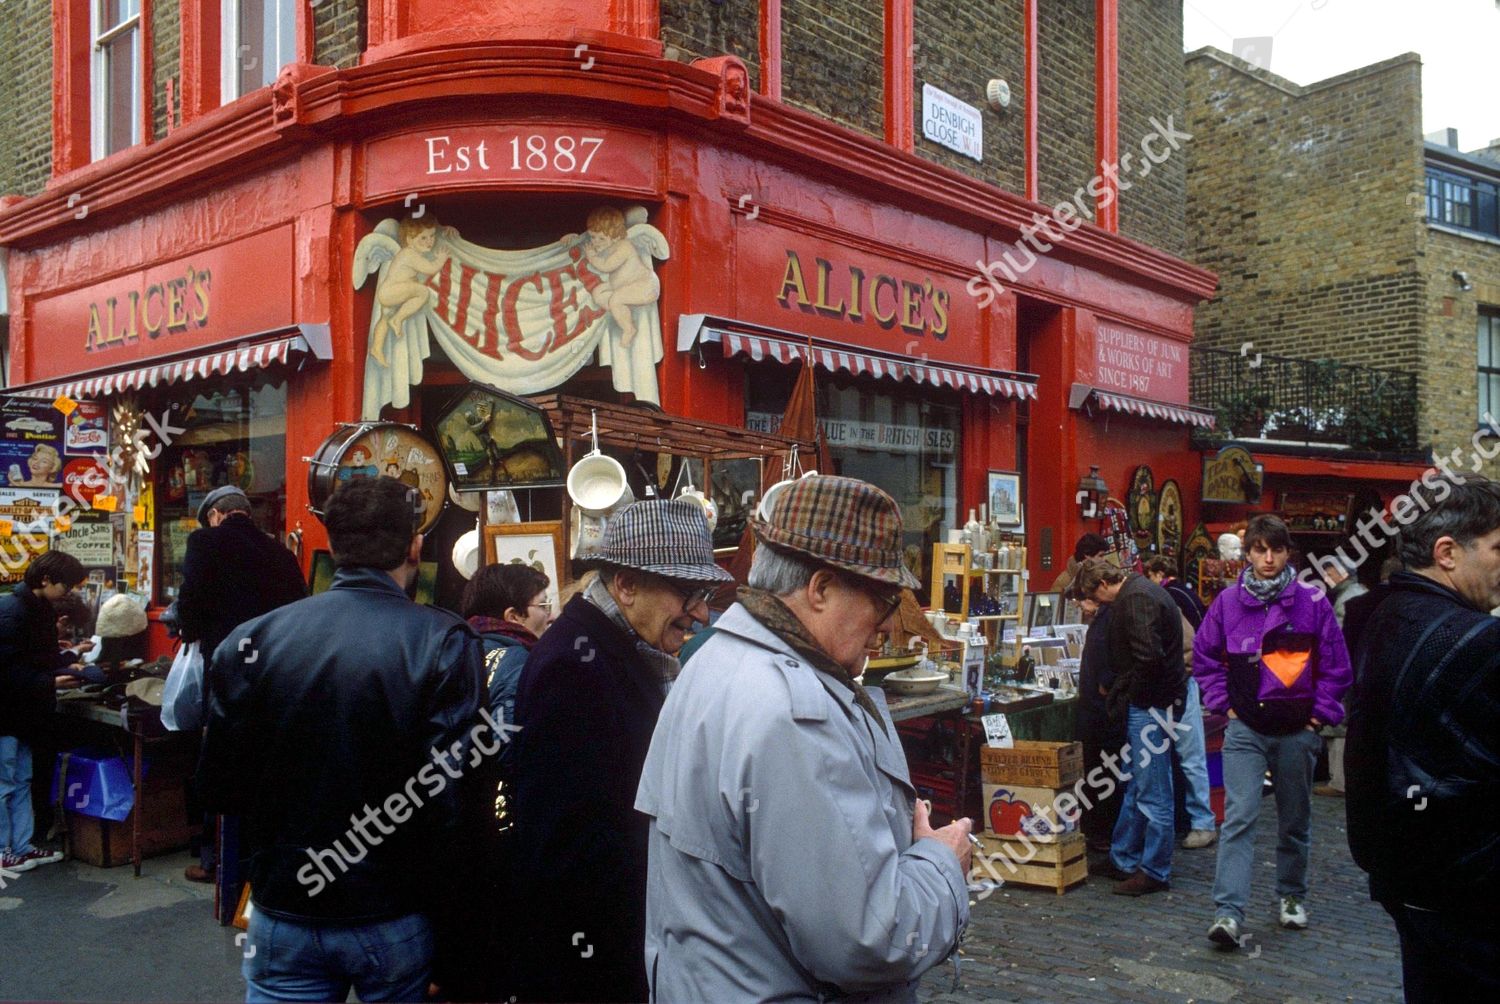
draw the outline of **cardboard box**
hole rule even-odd
[[[1013,748],[999,749],[986,746],[981,748],[981,779],[987,783],[1019,785],[1032,787],[1063,788],[1074,784],[1083,776],[1083,756],[1081,743],[1018,740]]]
[[[1070,788],[1059,789],[986,783],[983,786],[984,832],[1002,837],[1025,837],[1034,842],[1055,842],[1078,829],[1079,806],[1065,803],[1072,820],[1061,818],[1055,804],[1058,796],[1066,794],[1071,802],[1073,796]]]

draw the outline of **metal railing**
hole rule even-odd
[[[1400,453],[1418,450],[1417,387],[1416,375],[1324,360],[1308,360],[1248,352],[1195,347],[1191,350],[1190,399],[1216,411],[1219,435],[1226,438],[1261,439],[1305,444],[1336,445],[1359,451]]]

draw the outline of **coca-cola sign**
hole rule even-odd
[[[89,507],[96,496],[104,492],[109,482],[109,476],[106,470],[95,458],[85,457],[71,460],[64,466],[62,482],[64,492],[82,506]]]

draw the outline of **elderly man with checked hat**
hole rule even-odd
[[[640,947],[644,940],[647,820],[632,808],[642,765],[688,631],[707,621],[710,597],[734,578],[714,564],[711,535],[702,507],[689,502],[653,498],[630,506],[610,520],[597,561],[602,565],[598,579],[568,603],[531,652],[518,685],[512,771],[514,778],[514,901],[501,907],[515,912],[523,934],[516,946],[510,992],[527,1001],[641,1001],[648,995]]]
[[[857,994],[863,1000],[914,1000],[918,978],[952,954],[968,920],[967,868],[971,822],[965,818],[934,831],[909,779],[906,760],[881,692],[858,682],[867,646],[918,580],[902,564],[902,519],[894,500],[871,484],[844,477],[811,476],[782,490],[769,519],[754,523],[759,542],[748,583],[678,679],[661,713],[634,804],[650,818],[645,961],[652,1001],[819,1000]]]

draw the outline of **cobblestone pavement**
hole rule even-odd
[[[1270,798],[1264,803],[1257,834],[1254,882],[1244,931],[1253,936],[1239,952],[1221,952],[1204,937],[1214,915],[1211,893],[1216,848],[1174,851],[1172,890],[1136,899],[1111,895],[1112,881],[1096,876],[1060,897],[1051,891],[1007,886],[973,905],[958,987],[954,989],[952,962],[943,964],[924,978],[920,998],[923,1002],[1031,1001],[1244,1002],[1255,1004],[1299,1004],[1303,1002],[1380,1002],[1401,1000],[1400,957],[1394,928],[1386,912],[1368,899],[1364,873],[1353,863],[1347,847],[1342,800],[1315,797],[1308,901],[1309,929],[1299,932],[1279,928],[1274,887],[1275,807]]]

